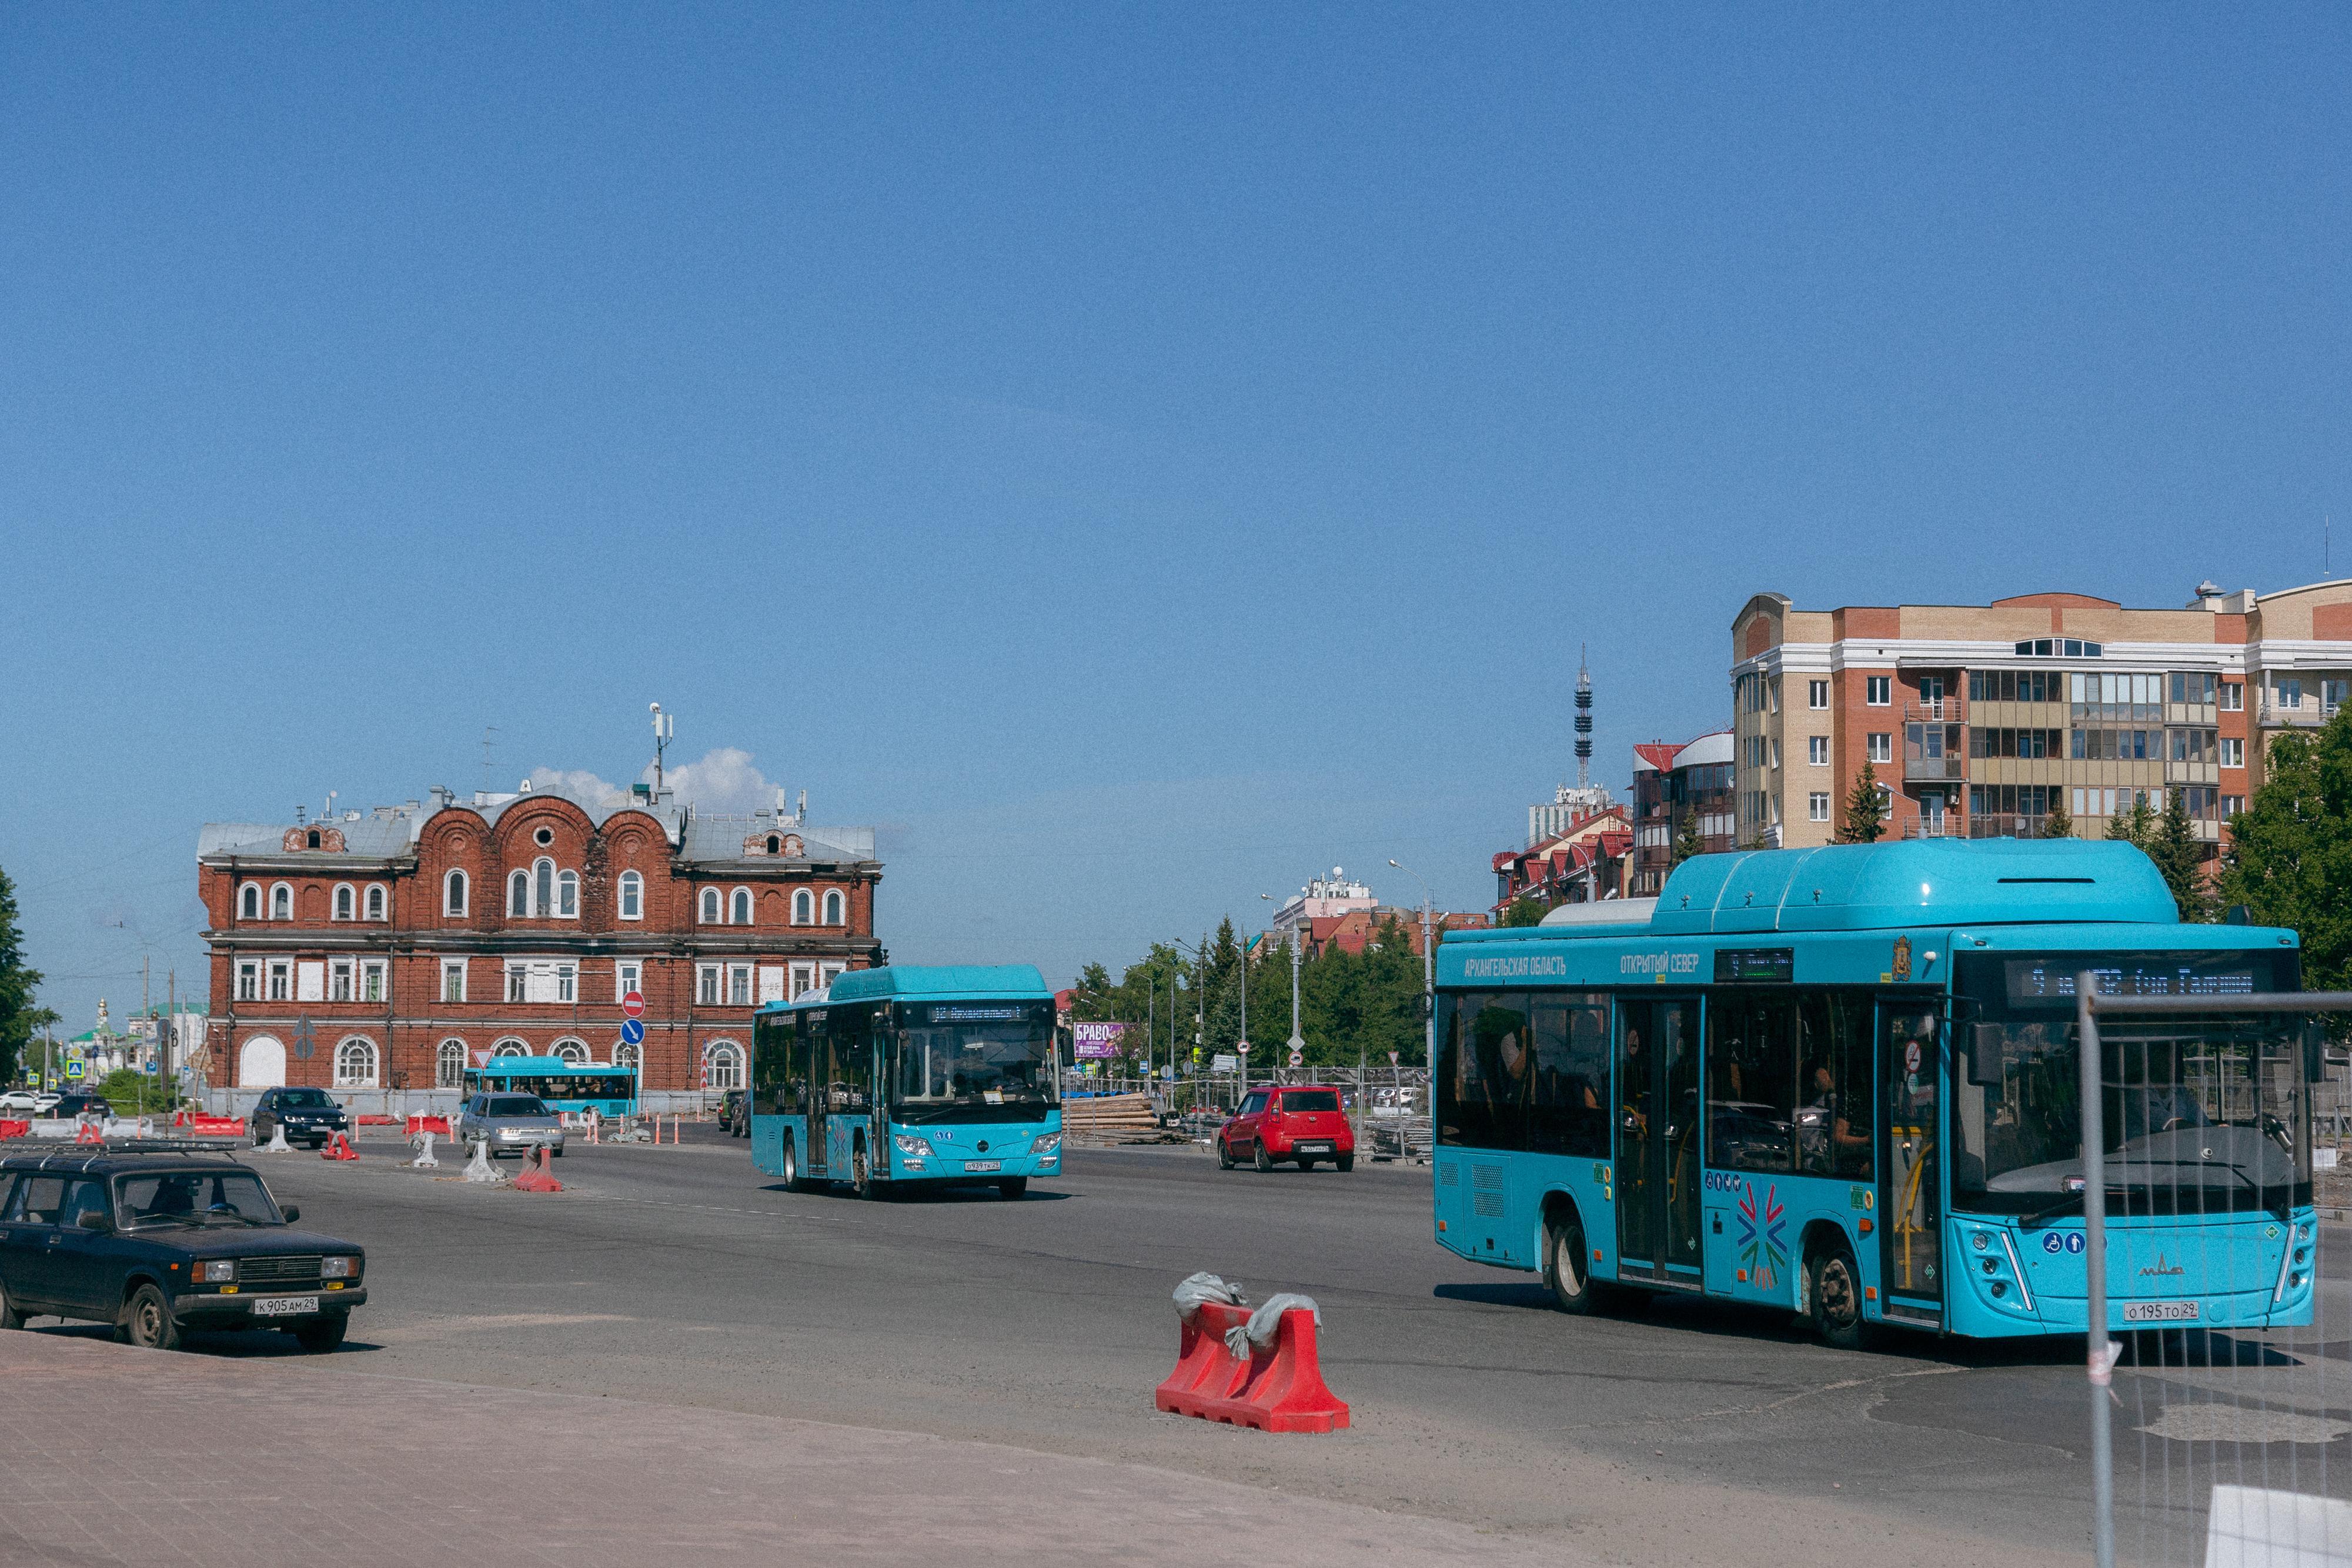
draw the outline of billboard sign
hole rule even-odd
[[[1075,1058],[1081,1060],[1108,1059],[1117,1055],[1120,1048],[1121,1038],[1129,1026],[1120,1022],[1079,1022],[1073,1025]]]

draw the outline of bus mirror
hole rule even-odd
[[[2305,1021],[2304,1041],[2305,1051],[2304,1077],[2306,1084],[2315,1086],[2326,1081],[2326,1062],[2325,1059],[2326,1028],[2321,1019],[2315,1018]]]
[[[1979,1022],[1971,1030],[1968,1082],[1974,1086],[1997,1088],[2001,1087],[2005,1038],[2003,1028],[1997,1023]]]

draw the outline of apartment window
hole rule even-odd
[[[292,985],[292,967],[289,962],[277,961],[269,964],[268,970],[268,1000],[283,1001],[291,999]]]
[[[732,1041],[721,1040],[713,1042],[706,1048],[704,1054],[704,1080],[706,1088],[719,1090],[742,1088],[742,1055],[740,1048]]]
[[[510,963],[506,969],[506,1000],[511,1003],[520,1003],[529,999],[529,966]]]
[[[631,991],[642,991],[642,965],[636,961],[620,961],[615,964],[615,1001],[625,999]]]
[[[576,873],[568,870],[560,873],[556,880],[556,894],[555,910],[560,918],[576,918],[578,912],[578,877]]]
[[[509,885],[508,915],[511,918],[525,917],[529,912],[529,875],[524,871],[517,870],[510,875]]]
[[[1808,752],[1809,763],[1813,766],[1827,766],[1830,760],[1830,738],[1825,736],[1814,736],[1808,738]]]
[[[554,866],[551,860],[541,859],[535,862],[533,869],[535,899],[532,914],[543,917],[548,915],[555,910],[554,885]]]
[[[2215,704],[2217,675],[2209,672],[2175,672],[2170,673],[2169,700],[2176,705],[2210,706]]]
[[[719,891],[714,888],[705,888],[699,897],[699,922],[708,925],[719,925],[721,919],[721,896]]]
[[[381,1003],[387,998],[387,971],[383,961],[367,961],[362,963],[361,970],[360,999],[365,1002]]]
[[[795,925],[804,925],[814,923],[814,894],[808,890],[803,889],[794,892],[792,906],[792,924]]]
[[[436,1088],[446,1089],[462,1087],[464,1071],[467,1059],[467,1047],[462,1040],[453,1038],[441,1041],[436,1049]]]
[[[2348,692],[2352,692],[2352,682],[2339,679],[2323,679],[2320,684],[2320,697],[2323,713],[2331,716],[2345,704]]]
[[[1830,682],[1824,679],[1814,679],[1808,682],[1809,696],[1809,706],[1815,710],[1826,710],[1830,705]]]
[[[1892,676],[1873,676],[1865,678],[1865,701],[1868,706],[1891,706]]]
[[[556,1041],[552,1053],[559,1059],[572,1065],[583,1065],[590,1060],[589,1049],[584,1041],[574,1039],[568,1039]]]
[[[832,981],[846,971],[847,964],[839,962],[827,962],[820,965],[819,980],[821,987],[829,987]]]
[[[236,999],[243,1001],[257,1000],[260,997],[260,965],[253,961],[241,961],[236,967]]]
[[[2220,687],[2220,707],[2225,711],[2243,711],[2243,685],[2240,682],[2222,682]]]
[[[1770,739],[1768,744],[1769,768],[1776,770],[1780,768],[1780,742],[1777,739]]]
[[[444,915],[463,917],[467,913],[468,882],[467,873],[461,870],[452,870],[445,877]]]
[[[796,963],[790,966],[790,998],[795,998],[814,988],[816,972],[814,964]]]
[[[2074,640],[2044,638],[2016,642],[2013,648],[2014,655],[2021,657],[2070,657],[2098,658],[2103,656],[2103,645],[2097,643]]]
[[[372,886],[367,890],[365,901],[366,918],[372,921],[383,921],[386,916],[385,890],[381,886]]]
[[[732,894],[730,921],[732,925],[746,925],[752,924],[753,904],[751,892],[748,889],[739,888]]]
[[[2219,759],[2219,744],[2215,730],[2197,728],[2176,728],[2167,732],[2168,754],[2171,761],[2199,763]]]
[[[350,884],[341,884],[334,891],[332,918],[339,921],[347,921],[355,917],[355,891]]]
[[[239,914],[242,919],[259,919],[261,911],[261,891],[257,884],[247,883],[240,890]]]
[[[445,959],[441,966],[441,1000],[447,1003],[463,1003],[466,999],[467,965],[465,959]]]
[[[353,999],[353,965],[350,959],[335,960],[331,966],[328,1000],[348,1002]]]
[[[1776,713],[1780,712],[1780,677],[1774,676],[1767,684],[1767,712]]]
[[[639,1067],[641,1052],[638,1046],[623,1043],[615,1047],[613,1059],[614,1066],[634,1071]]]
[[[2226,821],[2242,812],[2245,808],[2245,798],[2242,795],[2222,795],[2221,799],[2221,815]]]
[[[824,902],[824,924],[829,925],[845,925],[845,898],[838,889],[826,892]]]
[[[568,1004],[576,1001],[576,967],[571,964],[562,964],[555,967],[556,1001]]]
[[[1893,758],[1891,732],[1872,732],[1867,735],[1867,758],[1873,763],[1891,763]]]
[[[1831,793],[1824,791],[1815,791],[1809,794],[1809,821],[1815,822],[1828,822],[1831,817]]]
[[[730,966],[728,972],[728,1006],[752,1006],[753,972],[751,966]]]
[[[1970,671],[1969,678],[1969,695],[1971,701],[2030,702],[2038,703],[2063,700],[2059,673],[2047,671]]]
[[[635,921],[642,918],[643,881],[639,873],[630,871],[623,873],[619,882],[619,917],[625,920]]]
[[[2277,706],[2286,710],[2299,710],[2302,706],[2302,682],[2298,679],[2282,679],[2277,682]]]
[[[280,883],[274,887],[271,894],[271,918],[278,920],[289,920],[292,918],[292,891],[289,884]]]
[[[697,1003],[701,1006],[719,1006],[722,970],[719,965],[698,965],[697,970]]]
[[[2242,738],[2232,737],[2219,737],[2219,766],[2231,768],[2241,768],[2244,766]]]

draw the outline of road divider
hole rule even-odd
[[[503,1183],[504,1178],[492,1163],[488,1139],[478,1137],[471,1140],[471,1155],[463,1173],[463,1179],[468,1183],[495,1185]]]
[[[32,1129],[31,1121],[23,1119],[0,1118],[0,1140],[25,1138],[30,1135]]]
[[[512,1185],[517,1190],[535,1192],[560,1192],[563,1190],[562,1184],[553,1176],[550,1169],[550,1147],[543,1143],[534,1146],[527,1161],[524,1171],[515,1178]]]
[[[415,1156],[408,1163],[412,1168],[426,1169],[438,1169],[439,1162],[433,1152],[436,1134],[430,1126],[418,1131],[411,1136],[410,1144]]]
[[[433,1133],[444,1137],[453,1137],[453,1129],[447,1117],[439,1115],[412,1115],[406,1118],[404,1133],[413,1140],[421,1133]]]
[[[1175,1369],[1155,1392],[1155,1406],[1161,1411],[1277,1433],[1328,1433],[1350,1425],[1349,1407],[1330,1392],[1320,1375],[1318,1349],[1319,1309],[1311,1298],[1293,1293],[1276,1294],[1253,1311],[1239,1288],[1212,1274],[1195,1273],[1178,1286],[1174,1298],[1180,1320],[1180,1355]]]
[[[337,1161],[355,1161],[361,1158],[353,1147],[347,1133],[338,1130],[331,1137],[320,1155],[322,1159]]]

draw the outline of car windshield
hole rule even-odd
[[[154,1226],[228,1224],[273,1225],[284,1222],[258,1177],[249,1172],[176,1171],[130,1176],[116,1178],[118,1210],[125,1226],[134,1228]]]
[[[1288,1092],[1283,1096],[1282,1110],[1287,1113],[1336,1113],[1339,1108],[1337,1092],[1332,1091]]]
[[[2278,1207],[2311,1201],[2302,1021],[2287,1015],[2248,1013],[2109,1016],[2099,1021],[2105,1176],[2120,1213],[2171,1213]],[[2089,967],[2111,994],[2215,997],[2292,988],[2294,976],[2265,953],[1964,958],[1960,967],[1952,1079],[1953,1186],[1956,1207],[1981,1212],[2040,1214],[2071,1208],[2082,1191],[2080,1039],[2073,995],[2073,971]]]
[[[1033,1005],[1000,1009],[923,1009],[929,1020],[899,1030],[893,1045],[891,1106],[894,1118],[907,1124],[1036,1120],[1056,1103],[1049,1013]],[[1000,1010],[1014,1014],[1012,1019],[967,1020],[953,1014]]]
[[[287,1109],[316,1109],[331,1108],[336,1103],[325,1092],[315,1089],[293,1089],[280,1092],[278,1103]]]
[[[543,1117],[551,1114],[543,1102],[535,1096],[520,1095],[497,1095],[488,1097],[483,1114],[495,1117]]]

